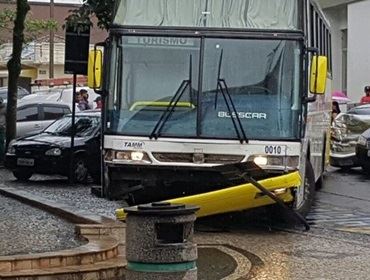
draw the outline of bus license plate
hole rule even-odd
[[[34,159],[26,158],[18,158],[17,161],[17,165],[20,166],[27,166],[29,167],[34,166]]]

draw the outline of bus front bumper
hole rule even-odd
[[[168,200],[167,201],[171,203],[186,204],[196,205],[200,207],[200,209],[197,213],[197,217],[203,217],[226,213],[241,211],[254,208],[270,205],[275,203],[272,199],[261,193],[256,187],[249,183],[226,188],[215,191],[208,192],[195,195]],[[276,195],[286,203],[290,203],[294,200],[293,191],[301,185],[301,178],[298,171],[289,174],[271,178],[259,181],[260,184]],[[125,220],[126,214],[123,209],[116,209],[116,218],[120,220]]]

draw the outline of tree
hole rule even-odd
[[[16,119],[17,97],[17,86],[19,77],[21,70],[21,56],[24,40],[25,19],[30,7],[27,0],[17,0],[16,16],[14,21],[13,38],[13,47],[11,59],[8,61],[7,66],[9,75],[8,86],[7,108],[6,123],[6,146],[16,137]]]
[[[55,21],[35,20],[25,20],[30,9],[30,7],[27,0],[16,0],[16,11],[7,8],[0,13],[0,29],[11,30],[11,22],[14,22],[13,33],[13,48],[11,57],[7,64],[8,72],[8,90],[7,103],[6,126],[6,146],[16,137],[16,117],[18,81],[21,71],[21,57],[24,44],[25,43],[33,38],[39,33],[41,33],[46,30],[55,29],[57,25]]]
[[[115,10],[116,0],[86,0],[82,6],[77,9],[71,11],[71,15],[70,15],[65,19],[68,25],[76,26],[77,24],[88,25],[93,26],[92,22],[91,17],[95,15],[98,20],[97,25],[101,28],[107,30],[112,22],[113,18],[113,11]]]

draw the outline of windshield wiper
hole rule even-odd
[[[217,87],[215,99],[215,109],[217,108],[218,98],[218,92],[220,91],[222,95],[226,105],[235,130],[238,138],[241,144],[246,143],[248,143],[248,138],[247,140],[246,134],[240,119],[238,111],[237,111],[234,103],[231,96],[227,85],[225,79],[220,79],[223,54],[223,50],[221,50],[221,52],[219,62],[218,74],[217,83]]]
[[[156,124],[150,136],[150,140],[151,139],[155,138],[157,140],[160,135],[161,131],[162,131],[165,124],[171,116],[185,91],[191,83],[190,80],[183,80],[176,92],[175,94],[170,101],[165,110]]]
[[[191,99],[192,77],[192,55],[190,55],[189,70],[189,79],[187,80],[183,80],[176,92],[174,96],[171,99],[165,110],[156,124],[149,138],[157,140],[160,135],[162,131],[164,126],[170,118],[175,110],[176,107],[178,103],[181,99],[187,88],[189,88],[190,96]]]

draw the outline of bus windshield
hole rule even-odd
[[[238,117],[248,139],[299,139],[299,123],[301,111],[300,85],[301,71],[301,47],[299,42],[284,40],[261,40],[220,38],[144,37],[138,36],[123,36],[113,43],[110,82],[108,108],[107,133],[138,136],[150,136],[167,111],[171,111],[160,130],[160,137],[187,137],[225,139],[238,139],[238,134],[232,120]],[[235,109],[230,108],[230,103],[226,101],[226,94],[229,95]]]
[[[114,20],[114,23],[118,25],[135,26],[192,27],[238,28],[257,29],[267,29],[296,30],[300,30],[298,0],[193,0],[121,0],[118,6]]]

